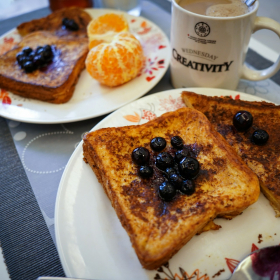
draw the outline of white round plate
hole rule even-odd
[[[232,271],[239,262],[254,249],[279,244],[280,240],[280,223],[275,217],[275,213],[267,200],[261,195],[258,201],[232,220],[216,219],[216,223],[222,226],[220,230],[206,232],[192,238],[169,262],[169,266],[163,266],[158,270],[149,271],[142,268],[132,247],[128,236],[118,219],[116,214],[90,166],[83,161],[82,143],[80,143],[71,157],[66,167],[61,180],[57,196],[55,212],[55,231],[58,251],[65,272],[68,277],[74,277],[92,279],[130,280],[135,279],[145,280],[160,279],[193,279],[197,280],[222,279],[228,279]],[[185,89],[177,89],[151,95],[128,104],[110,115],[93,128],[94,130],[106,127],[115,127],[136,124],[142,124],[168,111],[172,111],[184,106],[180,94]],[[262,99],[247,94],[218,89],[193,88],[188,90],[211,96],[230,96],[251,101],[261,101]]]
[[[160,28],[150,21],[142,17],[136,17],[123,12],[105,9],[87,9],[93,18],[109,12],[124,14],[129,23],[130,30],[142,44],[145,56],[145,64],[141,72],[136,78],[125,84],[118,87],[112,88],[100,85],[97,81],[90,77],[86,70],[82,72],[71,100],[64,104],[53,104],[32,99],[23,98],[19,96],[0,89],[0,116],[10,119],[23,122],[48,124],[74,122],[99,116],[111,112],[136,99],[142,96],[155,86],[160,80],[168,69],[171,55],[171,50],[168,38]],[[0,55],[13,47],[21,38],[16,29],[13,30],[0,37]]]

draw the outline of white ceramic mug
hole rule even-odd
[[[235,90],[240,79],[245,79],[255,81],[263,80],[272,76],[280,69],[280,56],[275,64],[268,68],[260,71],[249,69],[244,63],[251,35],[256,31],[262,29],[267,29],[271,30],[280,36],[280,24],[270,18],[260,17],[256,16],[259,5],[258,0],[254,5],[249,13],[240,16],[232,17],[213,17],[196,14],[186,10],[177,4],[178,0],[172,0],[171,44],[172,49],[171,70],[171,79],[172,83],[175,88],[190,87],[204,87],[221,88]]]

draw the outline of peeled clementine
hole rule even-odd
[[[113,38],[116,34],[121,32],[125,32],[129,30],[129,26],[128,23],[123,15],[116,14],[112,13],[108,13],[92,20],[89,24],[87,28],[87,32],[89,39],[89,49],[90,49],[101,43],[106,42],[111,42]]]
[[[131,33],[127,32],[123,32],[116,35],[113,39],[111,43],[103,43],[98,45],[89,51],[86,61],[86,68],[89,73],[93,78],[97,80],[102,84],[112,87],[117,86],[123,84],[136,77],[142,67],[143,63],[144,57],[143,51],[140,43]]]

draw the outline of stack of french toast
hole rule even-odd
[[[147,123],[141,125],[101,129],[85,134],[83,141],[84,160],[91,167],[112,204],[122,225],[126,230],[140,262],[145,269],[156,269],[165,263],[195,235],[208,230],[216,230],[221,228],[212,221],[218,217],[232,219],[258,200],[260,190],[266,196],[278,216],[280,212],[280,190],[279,186],[280,174],[279,140],[280,108],[270,103],[235,100],[225,97],[210,97],[190,92],[184,91],[181,95],[186,107],[173,112],[169,112]]]
[[[31,98],[52,103],[66,103],[72,96],[81,71],[85,68],[85,61],[88,51],[87,25],[92,19],[90,15],[82,9],[74,7],[59,10],[44,18],[34,20],[20,24],[17,29],[22,38],[21,42],[11,50],[0,56],[0,88],[7,90],[26,98]]]

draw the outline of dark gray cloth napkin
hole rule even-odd
[[[43,217],[17,152],[8,127],[4,118],[0,118],[0,149],[1,153],[0,172],[0,240],[9,274],[12,280],[33,280],[40,276],[65,276],[59,258],[57,251]]]

